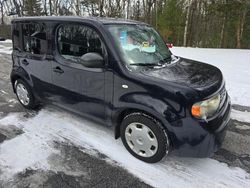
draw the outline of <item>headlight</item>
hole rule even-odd
[[[199,102],[195,103],[192,107],[191,112],[194,117],[206,120],[208,118],[214,115],[217,111],[219,107],[220,101],[220,96],[219,94],[209,99]]]

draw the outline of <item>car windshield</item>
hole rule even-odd
[[[106,25],[106,26],[118,45],[126,63],[129,67],[134,66],[150,66],[154,67],[157,66],[161,66],[170,62],[171,60],[171,53],[164,42],[159,34],[151,27],[146,25],[118,24],[114,24],[112,25]]]

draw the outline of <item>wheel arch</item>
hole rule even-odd
[[[11,77],[12,88],[13,88],[14,93],[16,93],[15,84],[15,83],[18,79],[22,79],[23,78],[19,75],[13,75],[15,76]]]
[[[151,118],[155,121],[157,121],[161,124],[162,128],[168,132],[171,131],[168,129],[171,129],[170,126],[169,122],[167,120],[163,120],[163,118],[158,118],[156,114],[151,113],[145,110],[137,108],[127,108],[120,110],[114,114],[113,121],[115,125],[114,133],[115,135],[115,139],[118,139],[120,136],[120,126],[123,119],[130,114],[135,113],[140,113],[146,116]]]
[[[15,84],[16,80],[21,79],[24,81],[32,87],[33,85],[33,83],[28,74],[25,70],[19,67],[17,68],[13,68],[10,79],[11,79],[11,82],[14,93],[16,92],[15,89]]]

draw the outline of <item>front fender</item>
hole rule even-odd
[[[180,116],[185,114],[185,112],[184,108],[179,105],[178,103],[164,99],[165,98],[158,98],[147,93],[141,92],[136,92],[132,93],[127,93],[119,97],[119,98],[116,102],[115,111],[114,119],[118,118],[121,113],[125,110],[130,109],[133,111],[141,111],[153,116],[154,117],[159,120],[168,131],[172,131],[171,123],[170,125],[171,122],[181,118]]]

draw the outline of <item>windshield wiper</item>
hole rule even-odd
[[[161,66],[159,64],[153,63],[133,63],[128,65],[135,66]]]
[[[171,56],[166,58],[159,61],[158,63],[164,67],[165,66],[176,62],[180,59],[179,58],[178,56],[171,55]]]
[[[167,64],[171,64],[172,58],[171,57],[167,57],[167,58],[160,60],[159,63],[161,65]]]

